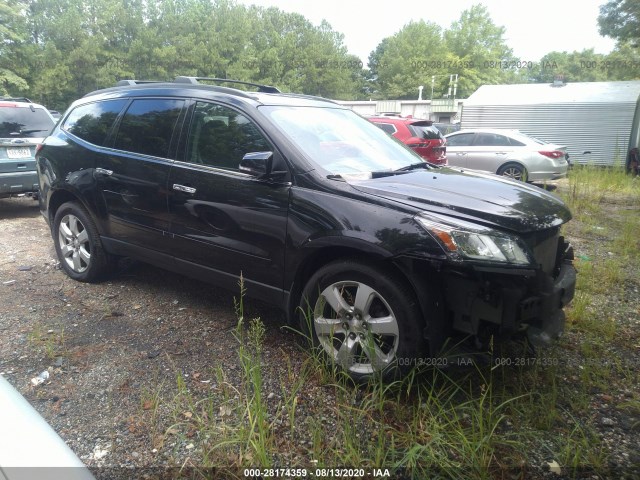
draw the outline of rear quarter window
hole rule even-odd
[[[387,133],[391,135],[393,135],[397,130],[395,126],[391,124],[385,123],[380,123],[374,122],[375,125]]]
[[[66,131],[86,141],[99,146],[103,146],[116,118],[127,102],[127,100],[110,100],[78,106],[74,109],[65,120],[62,128]]]

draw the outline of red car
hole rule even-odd
[[[428,162],[437,165],[447,165],[446,148],[446,140],[438,129],[434,126],[432,121],[400,116],[374,116],[367,119],[386,132],[390,134],[411,148]]]

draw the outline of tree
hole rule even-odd
[[[452,66],[456,71],[451,73],[459,73],[459,96],[466,97],[472,93],[483,84],[509,83],[516,80],[515,65],[511,49],[507,46],[504,38],[505,28],[494,24],[487,9],[482,5],[474,5],[469,9],[462,12],[458,21],[454,22],[444,33],[444,43],[455,59]]]
[[[608,80],[622,81],[623,80],[636,80],[640,79],[640,52],[637,47],[626,42],[624,43],[619,42],[615,49],[605,58],[600,68],[606,71]]]
[[[513,56],[504,39],[504,28],[494,25],[486,8],[480,4],[462,12],[458,21],[453,22],[449,29],[443,31],[438,25],[423,21],[410,23],[394,35],[383,40],[369,56],[368,84],[374,96],[390,98],[417,98],[419,85],[424,86],[429,92],[433,84],[434,97],[439,97],[448,92],[450,75],[458,74],[458,97],[468,96],[482,84],[516,82],[518,77],[512,64]]]
[[[26,36],[24,21],[21,11],[23,7],[20,3],[14,2],[9,2],[5,3],[0,3],[0,95],[4,95],[16,90],[28,90],[28,83],[17,70],[12,58],[24,40]]]
[[[0,92],[24,96],[28,91],[33,99],[62,110],[73,100],[94,89],[112,86],[118,80],[126,78],[167,80],[179,75],[231,78],[273,84],[285,90],[337,98],[356,98],[364,89],[364,76],[361,61],[347,52],[342,35],[325,22],[315,26],[299,14],[287,13],[275,8],[246,7],[231,0],[50,0],[25,0],[23,5],[7,0],[0,5]]]
[[[600,12],[598,19],[599,30],[601,34],[622,41],[637,41],[640,37],[640,0],[611,0],[600,7]]]
[[[385,44],[381,46],[369,57],[376,61],[376,84],[380,96],[399,99],[412,98],[418,98],[418,87],[428,85],[431,80],[432,75],[441,75],[446,73],[445,64],[447,60],[447,53],[444,47],[441,28],[436,23],[421,21],[408,23],[396,34],[384,40]]]
[[[603,81],[607,81],[607,74],[600,67],[605,58],[605,55],[595,53],[593,49],[586,49],[580,52],[576,51],[570,53],[566,52],[551,52],[545,55],[528,73],[528,77],[523,79],[524,81],[538,83],[551,83],[558,78],[568,82]]]
[[[586,49],[580,52],[551,52],[545,55],[529,73],[529,76],[523,78],[524,82],[550,83],[559,77],[566,82],[620,81],[625,80],[632,80],[640,78],[640,56],[635,49],[626,44],[620,44],[609,54],[596,54],[593,49]]]

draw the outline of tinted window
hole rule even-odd
[[[102,146],[117,116],[125,105],[128,100],[112,100],[107,101],[82,105],[74,109],[64,122],[63,129],[76,136],[88,142]]]
[[[239,164],[245,154],[253,152],[273,151],[273,148],[254,124],[245,116],[229,108],[211,103],[197,102],[189,134],[187,160],[192,163],[198,163],[221,168],[238,169]]]
[[[26,137],[33,138],[41,138],[46,137],[54,125],[53,119],[41,108],[37,108],[33,107],[29,108],[9,106],[0,106],[0,138],[22,138]]]
[[[460,134],[454,135],[447,137],[447,146],[470,146],[473,139],[474,133],[462,133]]]
[[[393,134],[397,131],[396,130],[395,126],[391,124],[381,123],[373,123],[387,133],[389,134]]]
[[[117,149],[159,157],[167,157],[174,129],[185,100],[165,99],[142,99],[133,101],[123,118],[113,147]]]
[[[423,139],[432,140],[437,140],[442,138],[442,135],[438,129],[432,126],[422,125],[416,124],[412,124],[408,126],[413,136]]]
[[[490,133],[481,133],[477,135],[476,140],[474,144],[476,146],[510,146],[509,139],[503,135],[496,134]]]

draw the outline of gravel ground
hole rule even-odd
[[[179,391],[177,377],[183,379],[194,398],[205,398],[208,393],[228,384],[230,392],[241,388],[242,371],[238,361],[234,294],[143,264],[122,261],[120,272],[108,281],[92,285],[72,281],[59,269],[49,230],[33,199],[0,199],[0,333],[0,373],[26,397],[97,476],[110,477],[108,468],[137,467],[124,475],[133,478],[148,476],[151,468],[198,464],[198,452],[187,435],[170,436],[170,425],[187,412],[176,411]],[[639,398],[637,383],[640,313],[638,298],[638,275],[602,301],[603,314],[621,324],[621,331],[629,341],[612,346],[612,352],[624,360],[634,372],[636,384],[612,378],[609,390],[595,388],[590,393],[588,421],[596,427],[612,466],[623,470],[627,478],[640,478],[639,425],[638,411],[620,407]],[[279,311],[258,302],[246,301],[245,319],[260,316],[266,328],[264,355],[266,400],[276,407],[283,384],[295,378],[301,355],[297,337],[281,328],[285,319]],[[579,386],[581,333],[570,329],[562,342],[564,353],[575,356],[575,369],[568,369],[565,381]],[[329,390],[310,385],[300,398],[300,422],[305,422],[304,414],[313,415],[315,405],[333,401]],[[598,239],[584,237],[577,227],[568,234],[579,252],[589,252],[589,256],[609,254],[598,249]],[[281,461],[299,454],[310,439],[298,438],[295,446],[287,444]],[[543,445],[531,451],[531,463],[541,465],[549,460],[549,450]],[[41,385],[34,386],[31,380],[46,369],[51,377]],[[220,405],[219,415],[225,416],[224,405]]]

